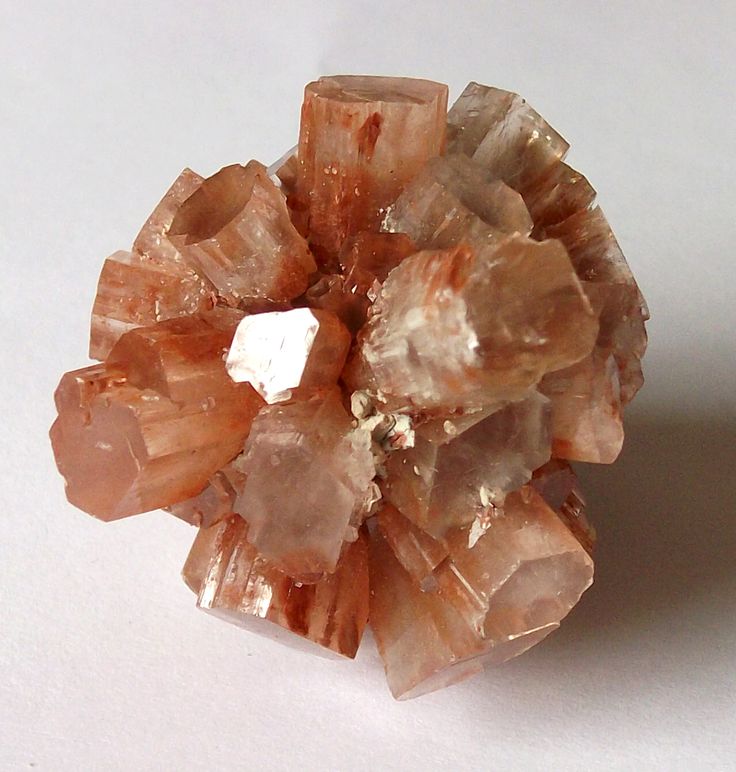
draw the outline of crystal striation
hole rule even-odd
[[[205,178],[185,168],[149,216],[129,250],[116,252],[104,261],[92,312],[89,366],[64,374],[55,395],[58,416],[51,429],[52,447],[70,502],[99,519],[112,520],[158,508],[199,529],[182,572],[201,609],[242,627],[317,653],[353,658],[370,624],[393,696],[403,700],[446,686],[525,652],[555,630],[592,582],[596,536],[573,463],[612,463],[624,447],[623,411],[641,386],[649,310],[587,178],[565,161],[568,142],[517,94],[471,82],[447,113],[447,86],[427,80],[350,75],[319,78],[306,86],[297,145],[268,168],[257,161],[228,166]]]

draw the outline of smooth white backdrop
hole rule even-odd
[[[398,2],[168,2],[7,2],[0,6],[0,310],[2,430],[0,468],[0,769],[97,770],[232,770],[735,769],[736,738],[736,346],[735,153],[736,7],[733,2]],[[391,701],[372,642],[365,645],[355,663],[326,663],[249,635],[200,613],[178,575],[194,531],[171,517],[153,513],[104,526],[67,505],[45,433],[53,418],[52,392],[62,371],[85,365],[89,311],[102,258],[126,247],[158,198],[185,164],[204,174],[253,157],[268,163],[296,142],[302,85],[319,75],[341,72],[416,75],[449,82],[453,99],[471,78],[520,92],[573,144],[569,160],[591,179],[652,308],[646,388],[630,411],[627,446],[619,464],[584,474],[601,540],[596,584],[556,634],[521,659],[454,688],[406,704]]]

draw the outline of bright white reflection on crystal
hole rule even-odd
[[[300,385],[320,324],[311,310],[306,308],[280,312],[271,312],[245,317],[238,326],[226,361],[227,371],[234,382],[249,382],[268,404],[272,404],[290,399],[292,390]]]

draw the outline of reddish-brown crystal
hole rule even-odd
[[[92,313],[89,354],[92,359],[104,360],[121,335],[133,329],[167,319],[205,311],[213,307],[213,294],[203,280],[184,264],[122,251],[118,251],[105,260],[100,276]]]
[[[386,208],[428,159],[439,154],[444,148],[447,86],[419,79],[360,76],[336,76],[322,79],[306,85],[299,140],[297,192],[307,209],[310,239],[325,264],[334,264],[346,239],[361,230],[377,231]]]
[[[618,370],[614,357],[596,348],[591,355],[570,367],[547,374],[540,383],[539,390],[550,399],[551,416],[552,454],[559,458],[597,463],[613,463],[620,452],[624,441]]]
[[[303,293],[308,283],[308,277],[316,267],[305,241],[290,221],[285,199],[268,175],[264,165],[252,160],[245,167],[237,165],[228,166],[206,180],[180,207],[170,227],[169,234],[187,262],[210,281],[223,297],[236,300],[263,299],[275,301],[288,301]]]
[[[569,147],[568,143],[517,94],[472,82],[470,82],[448,113],[448,152],[468,155],[499,179],[524,195],[563,158]]]
[[[59,415],[50,432],[57,464],[66,481],[67,496],[74,505],[103,520],[113,520],[182,501],[199,493],[212,475],[238,453],[261,401],[248,385],[235,385],[226,374],[220,348],[203,350],[199,362],[187,345],[187,339],[195,341],[199,332],[206,337],[212,329],[205,319],[172,320],[126,334],[117,344],[121,351],[133,351],[161,365],[159,370],[140,368],[134,358],[117,357],[114,365],[96,365],[64,375],[55,396]],[[177,348],[193,366],[182,368],[181,358],[167,358],[163,352]],[[127,336],[148,340],[150,351],[128,346]],[[180,324],[190,326],[189,335],[179,335]],[[181,374],[180,380],[168,377]]]
[[[479,164],[464,155],[451,155],[430,160],[421,173],[412,180],[388,211],[383,223],[384,230],[407,233],[422,248],[445,248],[464,243],[472,243],[480,247],[497,241],[507,235],[517,233],[528,236],[532,229],[532,220],[520,194],[491,174]]]
[[[292,636],[279,637],[279,630],[295,634],[346,657],[355,657],[368,617],[368,556],[366,537],[362,536],[346,547],[333,573],[315,584],[305,585],[299,584],[276,568],[249,543],[247,537],[248,527],[243,519],[235,515],[210,528],[200,529],[183,570],[184,581],[198,596],[197,606],[225,620],[287,642]]]

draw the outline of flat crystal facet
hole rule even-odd
[[[50,432],[57,465],[65,479],[67,496],[72,504],[102,520],[112,520],[172,504],[199,494],[212,476],[238,453],[262,402],[247,384],[235,385],[227,375],[221,358],[222,346],[203,350],[201,361],[190,369],[184,368],[180,382],[166,377],[182,366],[176,358],[170,371],[165,357],[158,358],[163,368],[147,372],[121,355],[114,365],[96,365],[64,375],[56,392],[58,417]],[[152,354],[161,353],[175,337],[182,353],[194,362],[193,351],[175,330],[168,335],[159,334],[159,327],[170,330],[184,321],[207,335],[212,328],[204,319],[163,321],[154,331],[158,342],[152,346]],[[126,350],[129,336],[145,337],[151,328],[143,328],[124,335],[116,346]],[[214,375],[219,367],[219,379]]]
[[[560,240],[567,249],[578,276],[589,285],[588,291],[597,291],[600,308],[600,333],[597,344],[602,349],[613,353],[619,372],[621,401],[624,405],[631,401],[643,383],[641,361],[647,346],[645,323],[649,316],[648,309],[634,277],[602,211],[597,208],[581,211],[545,230],[545,235]]]
[[[206,179],[185,168],[143,225],[130,251],[113,253],[103,264],[92,314],[89,355],[101,362],[63,375],[55,396],[58,415],[51,429],[52,447],[71,503],[100,519],[113,520],[160,507],[199,529],[182,574],[201,609],[230,622],[316,653],[354,657],[369,620],[393,695],[401,700],[430,692],[521,654],[555,630],[592,581],[596,538],[572,462],[612,463],[624,444],[622,413],[641,385],[648,308],[587,179],[564,161],[569,144],[515,93],[470,82],[447,114],[447,86],[429,80],[333,75],[305,87],[298,144],[268,168],[256,161],[228,166]]]
[[[548,400],[535,391],[527,399],[496,411],[470,428],[441,445],[424,438],[421,427],[417,432],[414,447],[390,455],[386,464],[386,479],[383,485],[385,497],[415,524],[436,538],[444,538],[451,528],[469,524],[497,505],[501,505],[506,494],[518,488],[530,479],[533,471],[550,459],[550,442],[548,426]]]
[[[420,79],[362,76],[333,76],[306,85],[302,111],[298,153],[297,192],[307,210],[310,240],[324,265],[334,264],[346,239],[360,231],[378,231],[385,209],[428,159],[440,154],[444,148],[447,86]]]
[[[179,209],[169,229],[169,236],[182,254],[185,261],[214,285],[220,295],[234,302],[251,299],[265,299],[273,301],[288,301],[303,293],[308,285],[308,277],[316,268],[306,242],[291,223],[284,196],[274,184],[263,165],[252,160],[245,167],[237,165],[228,166],[204,181]]]
[[[134,242],[132,252],[117,251],[105,261],[100,276],[92,313],[90,339],[90,355],[92,359],[104,360],[112,347],[122,334],[137,327],[149,325],[169,318],[199,313],[213,307],[214,295],[210,286],[182,261],[180,253],[168,238],[168,230],[179,206],[202,184],[203,178],[186,168],[176,179],[145,223]]]
[[[368,618],[368,553],[366,536],[360,535],[355,542],[346,546],[333,573],[314,584],[299,584],[276,568],[249,543],[247,538],[248,524],[236,514],[209,528],[202,528],[195,540],[183,570],[184,581],[198,596],[197,606],[230,622],[288,643],[294,643],[294,634],[351,659],[355,656]]]
[[[355,517],[359,522],[366,513],[360,510],[376,471],[367,436],[353,431],[351,422],[337,390],[302,401],[265,407],[256,417],[246,443],[239,467],[247,478],[234,509],[251,525],[248,538],[261,554],[294,579],[307,582],[334,571],[345,539],[355,538]]]
[[[532,232],[533,222],[520,194],[498,179],[489,174],[485,168],[462,154],[431,159],[420,174],[413,179],[394,203],[389,208],[383,223],[384,230],[406,233],[422,248],[447,248],[463,243],[472,243],[482,247],[497,241],[507,235],[516,233],[527,235]]]
[[[568,143],[517,94],[471,82],[448,112],[448,153],[462,153],[471,157],[496,177],[524,195],[564,157],[569,147]]]
[[[624,438],[618,368],[614,357],[596,348],[591,355],[568,368],[547,374],[539,384],[539,390],[549,398],[551,406],[552,453],[558,458],[596,463],[613,463],[620,453]]]
[[[592,582],[593,561],[557,514],[529,487],[511,495],[489,529],[472,547],[468,547],[461,530],[450,550],[450,556],[433,571],[439,589],[424,593],[399,562],[384,538],[377,531],[372,534],[370,619],[392,693],[399,699],[413,697],[454,683],[482,670],[484,665],[501,663],[523,652],[554,630]]]
[[[227,371],[234,382],[249,382],[268,404],[287,400],[315,389],[326,389],[336,384],[345,363],[351,340],[351,334],[335,314],[327,310],[303,308],[289,311],[257,314],[244,318],[239,324],[227,357]]]
[[[393,410],[430,410],[476,407],[498,400],[519,398],[547,372],[571,365],[590,353],[598,332],[598,323],[562,245],[556,241],[538,242],[516,235],[497,244],[477,251],[464,246],[451,250],[421,252],[403,261],[390,275],[382,287],[360,339],[360,344],[346,377],[351,389],[368,391]]]

